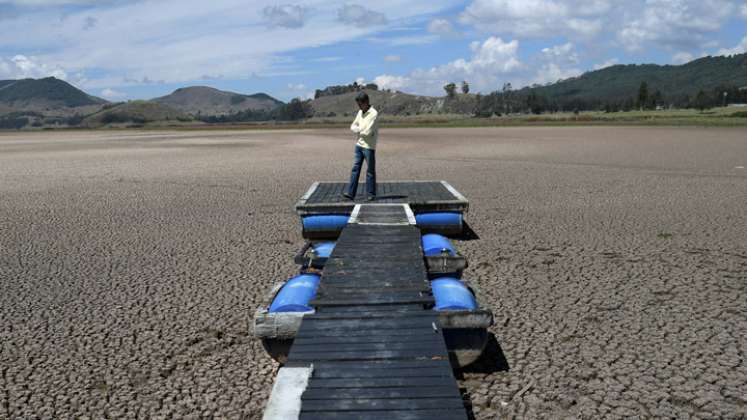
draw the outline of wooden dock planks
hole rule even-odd
[[[313,373],[302,396],[299,419],[310,420],[360,419],[467,420],[467,415],[452,370],[437,314],[424,306],[433,304],[422,253],[419,230],[414,226],[402,223],[405,209],[364,207],[360,222],[377,224],[349,224],[343,231],[332,254],[325,265],[316,298],[312,303],[318,312],[304,317],[289,354],[287,366],[313,366]]]
[[[407,204],[417,213],[423,212],[448,211],[464,212],[468,211],[468,200],[445,181],[399,181],[397,182],[385,182],[376,184],[378,189],[376,203],[395,204]],[[365,184],[360,184],[354,202],[344,198],[342,194],[346,184],[337,182],[318,182],[313,185],[296,204],[295,209],[299,215],[322,214],[350,214],[356,203],[365,203]]]

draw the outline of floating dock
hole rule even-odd
[[[417,214],[440,211],[462,213],[468,209],[467,200],[446,182],[394,182],[379,184],[380,199],[371,205],[345,201],[341,195],[343,183],[315,183],[295,207],[301,218],[322,215],[346,215],[347,220],[331,253],[325,260],[314,299],[309,302],[312,311],[276,314],[260,309],[255,317],[255,336],[290,338],[284,365],[280,370],[264,415],[265,420],[403,419],[467,420],[467,411],[453,374],[443,327],[467,327],[487,328],[492,322],[492,313],[484,310],[456,313],[440,313],[433,310],[435,304],[421,242],[422,231],[417,224]]]
[[[413,212],[437,212],[442,211],[466,213],[469,206],[468,200],[446,181],[394,181],[377,184],[377,198],[376,203],[385,204],[407,204]],[[345,199],[342,195],[347,184],[336,182],[315,182],[296,204],[295,209],[300,216],[315,214],[350,214],[357,203],[364,203],[366,187],[364,183],[358,186],[358,194],[353,201]]]

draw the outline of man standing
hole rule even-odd
[[[376,184],[375,151],[378,138],[378,124],[377,119],[378,113],[370,104],[368,95],[364,92],[359,92],[355,99],[360,109],[350,129],[356,134],[357,140],[355,148],[354,163],[351,174],[350,181],[346,190],[342,195],[346,198],[352,200],[355,198],[358,186],[358,183],[363,161],[365,160],[367,167],[366,178],[367,200],[372,202],[376,197]]]

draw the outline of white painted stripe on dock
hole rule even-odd
[[[368,225],[387,226],[416,225],[416,221],[415,216],[409,205],[410,204],[388,203],[373,203],[369,204],[356,204],[347,223],[349,224]],[[362,206],[381,207],[387,206],[392,207],[403,207],[405,213],[407,218],[407,222],[360,222],[358,219],[360,211]]]
[[[306,389],[310,378],[313,372],[313,365],[306,367],[284,367],[279,370],[271,395],[263,416],[263,420],[298,420],[301,409],[301,396]]]
[[[348,224],[356,224],[357,222],[358,215],[360,211],[361,207],[361,204],[356,204],[354,207],[352,212],[348,221]]]
[[[318,182],[314,182],[309,189],[301,198],[302,201],[308,200],[311,197],[318,187],[320,183]]]
[[[467,199],[452,186],[446,181],[441,180],[441,183],[447,190],[453,194],[455,198],[461,201],[467,201]]]
[[[408,220],[410,225],[415,225],[417,224],[414,212],[412,210],[409,204],[403,204]]]

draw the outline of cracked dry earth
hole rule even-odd
[[[747,129],[612,128],[382,129],[378,160],[380,179],[447,179],[472,201],[467,220],[480,239],[456,242],[471,264],[464,277],[481,287],[481,301],[496,313],[495,342],[480,363],[457,374],[477,419],[522,418],[607,418],[738,419],[747,417],[747,171]],[[121,131],[0,134],[0,419],[59,418],[260,418],[278,367],[248,333],[251,315],[271,285],[297,272],[291,257],[303,244],[292,205],[314,180],[344,180],[350,170],[352,141],[344,130],[308,131]]]

